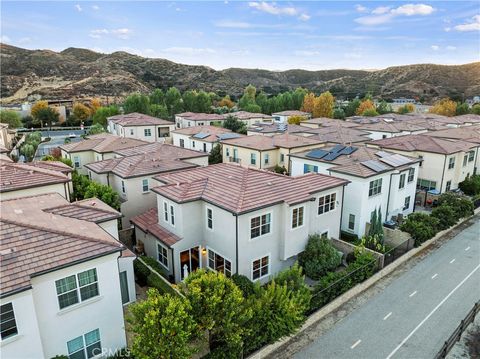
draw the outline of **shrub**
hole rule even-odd
[[[475,175],[468,177],[463,181],[459,183],[459,187],[465,194],[473,196],[479,194],[480,194],[480,175]]]
[[[253,294],[254,294],[255,289],[253,288],[255,287],[253,282],[247,277],[243,275],[238,274],[234,274],[231,278],[232,280],[242,292],[245,299],[246,298]]]
[[[287,169],[283,166],[275,165],[275,168],[274,166],[273,170],[275,173],[283,174],[287,173]]]
[[[170,294],[174,295],[176,294],[170,285],[160,278],[156,273],[149,271],[150,274],[148,275],[147,280],[147,285],[150,287],[157,289],[160,293],[165,294]]]
[[[386,247],[378,234],[374,234],[376,235],[371,235],[362,237],[359,241],[356,242],[356,244],[375,251],[381,253],[385,253],[386,251]]]
[[[161,266],[159,262],[155,259],[151,257],[147,256],[141,256],[140,258],[147,264],[151,267],[161,275],[168,280],[169,276],[169,274],[165,268]]]
[[[439,223],[438,222],[438,227],[440,230],[444,230],[456,224],[458,220],[457,215],[452,207],[446,204],[444,204],[432,209],[431,216],[438,219]]]
[[[457,219],[463,218],[468,216],[473,215],[473,204],[471,200],[467,197],[456,194],[448,192],[441,195],[438,200],[438,206],[447,205],[453,209]]]
[[[134,262],[134,272],[137,279],[137,281],[140,286],[144,286],[147,285],[147,279],[150,274],[150,270],[141,262],[137,259],[135,259]]]
[[[339,266],[341,262],[341,256],[327,239],[321,238],[319,234],[309,235],[308,242],[304,252],[302,252],[299,256],[300,265],[304,268],[306,275],[313,279],[318,279],[329,271],[333,270]]]
[[[409,233],[415,241],[415,247],[420,245],[427,240],[435,236],[438,231],[439,223],[438,219],[429,215],[425,213],[416,212],[410,214],[405,221],[400,227],[401,230]]]

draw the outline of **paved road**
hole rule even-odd
[[[478,215],[475,222],[399,277],[387,286],[384,291],[376,295],[347,316],[323,335],[314,339],[309,345],[296,353],[295,358],[324,358],[328,359],[347,358],[366,358],[370,359],[381,358],[432,358],[466,314],[480,297],[480,221]]]
[[[41,131],[43,137],[47,137],[49,134],[51,139],[50,141],[39,144],[35,157],[36,160],[41,159],[44,155],[49,154],[50,149],[55,148],[63,144],[64,144],[65,138],[69,136],[69,134],[74,133],[77,137],[69,139],[73,142],[80,141],[82,138],[79,136],[85,132],[82,130],[63,130],[59,131]]]

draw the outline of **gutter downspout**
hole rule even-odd
[[[64,183],[64,188],[65,198],[70,202],[71,202],[69,194],[69,191],[67,191],[68,182]]]
[[[238,239],[238,214],[234,214],[236,223],[235,235],[236,239],[236,273],[239,274],[239,265],[238,256],[239,252]]]
[[[341,209],[340,220],[339,237],[341,236],[341,232],[343,216],[344,204],[344,192],[346,184],[345,183],[342,187],[342,198]]]
[[[107,173],[107,186],[110,187],[109,177],[109,173]]]
[[[259,155],[260,165],[259,169],[262,169],[262,151],[259,151]]]
[[[389,189],[387,199],[387,205],[385,217],[385,221],[388,221],[389,204],[390,200],[390,196],[392,184],[392,177],[394,173],[393,172],[390,174],[390,178]]]
[[[445,153],[444,166],[443,164],[442,178],[441,180],[440,191],[438,192],[442,193],[442,189],[443,185],[444,176],[446,168],[445,169],[446,164],[447,156]]]

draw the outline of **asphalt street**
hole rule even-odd
[[[45,155],[50,154],[50,149],[55,148],[63,144],[66,138],[72,133],[78,136],[74,138],[70,138],[71,142],[81,141],[79,140],[83,139],[79,136],[85,132],[82,130],[62,130],[58,131],[41,131],[42,137],[46,137],[49,135],[51,139],[50,141],[41,143],[39,145],[35,157],[36,161],[40,159]]]
[[[478,215],[474,223],[427,256],[408,271],[404,273],[387,286],[385,290],[374,296],[339,322],[323,335],[316,338],[308,345],[295,354],[295,358],[366,358],[370,359],[381,358],[433,358],[443,344],[480,297],[480,223]]]

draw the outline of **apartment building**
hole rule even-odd
[[[311,118],[311,113],[297,110],[286,110],[288,111],[284,111],[273,113],[272,114],[272,118],[273,116],[275,122],[278,123],[288,123],[288,121],[290,117],[299,116],[304,117],[308,119]]]
[[[175,115],[175,126],[177,129],[190,127],[195,126],[203,126],[218,125],[222,124],[225,118],[225,115],[217,114],[198,113],[190,112],[180,113]]]
[[[209,153],[216,144],[223,140],[241,137],[243,136],[222,127],[214,126],[194,126],[171,131],[173,143],[176,146],[192,150],[200,151]]]
[[[139,113],[128,113],[130,114],[117,115],[107,118],[108,124],[107,128],[109,133],[126,138],[131,138],[149,142],[169,142],[171,135],[170,136],[171,131],[175,129],[175,125],[173,122]]]

